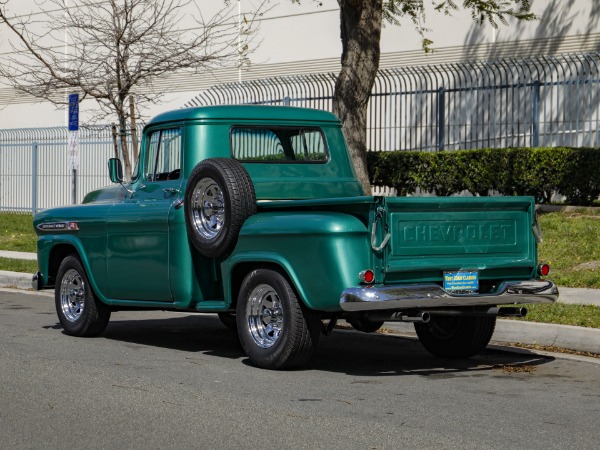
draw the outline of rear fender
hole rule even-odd
[[[235,304],[239,285],[246,274],[255,268],[267,264],[280,268],[295,288],[298,295],[307,307],[317,310],[332,311],[339,310],[339,296],[344,289],[358,283],[358,274],[363,270],[369,268],[372,263],[367,226],[357,218],[349,214],[320,211],[283,211],[259,213],[249,218],[243,226],[236,248],[231,256],[222,263],[224,300],[230,305]]]

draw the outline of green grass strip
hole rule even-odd
[[[27,273],[34,274],[38,269],[37,261],[33,260],[23,260],[19,259],[7,258],[0,257],[0,270]]]
[[[28,252],[36,252],[36,244],[37,238],[32,223],[32,216],[28,214],[2,213],[0,216],[0,250]]]

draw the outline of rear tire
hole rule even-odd
[[[355,330],[360,331],[366,333],[372,333],[377,331],[383,326],[384,322],[382,321],[373,321],[363,316],[359,315],[358,316],[347,319],[346,320]]]
[[[55,289],[55,304],[59,320],[66,333],[74,336],[85,337],[97,336],[105,329],[109,321],[111,313],[110,308],[99,300],[92,290],[83,266],[77,256],[69,255],[61,263],[58,271]]]
[[[255,366],[270,369],[289,369],[304,365],[311,357],[316,347],[320,334],[320,321],[318,315],[304,306],[298,299],[286,277],[274,270],[262,268],[250,272],[243,281],[239,294],[236,313],[239,338],[245,352]]]
[[[415,323],[415,329],[418,337],[423,346],[434,355],[443,358],[467,358],[476,355],[485,349],[492,337],[495,327],[496,317],[476,317],[432,316],[428,323]]]

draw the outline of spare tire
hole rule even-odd
[[[188,180],[184,199],[186,226],[189,240],[198,252],[209,258],[224,258],[228,256],[236,245],[240,230],[245,220],[256,212],[256,199],[253,183],[246,169],[237,160],[222,158],[206,159],[198,163],[191,173]]]

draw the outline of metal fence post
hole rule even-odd
[[[540,119],[539,115],[540,97],[540,84],[539,80],[535,80],[532,85],[532,109],[531,107],[532,115],[531,120],[532,124],[531,147],[539,147],[539,135]]]
[[[37,198],[38,190],[37,185],[38,187],[38,143],[33,141],[32,146],[32,214],[36,214],[37,210],[38,199]]]
[[[438,151],[444,150],[445,134],[445,88],[441,86],[438,90],[437,115],[438,139]]]

